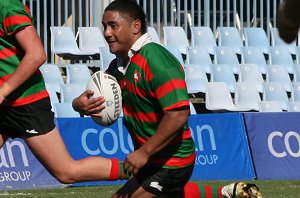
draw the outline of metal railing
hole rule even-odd
[[[209,26],[215,33],[218,27],[227,26],[233,26],[241,30],[245,27],[263,27],[270,39],[270,26],[276,27],[276,13],[278,5],[282,0],[136,0],[142,6],[146,13],[148,18],[148,25],[155,28],[161,40],[163,39],[162,30],[162,26],[182,26],[189,36],[189,27],[194,26]],[[30,9],[36,21],[37,30],[42,39],[48,58],[48,62],[52,63],[56,61],[55,55],[51,53],[50,40],[50,26],[70,26],[76,35],[77,27],[84,26],[97,26],[102,28],[101,19],[104,9],[113,0],[23,0]]]

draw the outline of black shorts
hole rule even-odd
[[[189,166],[187,167],[176,169],[169,169],[147,165],[146,166],[142,168],[136,176],[136,179],[140,186],[142,186],[144,190],[156,195],[159,196],[167,195],[168,197],[174,195],[174,197],[179,197],[177,196],[183,193],[183,189],[186,184],[189,180],[193,172],[194,166],[194,165]]]
[[[19,137],[30,137],[45,134],[51,131],[55,128],[54,118],[54,114],[51,110],[51,106],[49,97],[42,99],[33,103],[26,105],[13,107],[2,105],[0,105],[0,133],[12,138]]]

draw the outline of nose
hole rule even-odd
[[[108,26],[103,32],[103,34],[105,38],[111,36],[111,30]]]

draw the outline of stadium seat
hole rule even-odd
[[[216,40],[212,31],[210,27],[205,26],[199,27],[192,26],[191,29],[191,45],[194,46],[198,46],[205,47],[208,53],[212,55],[214,54],[214,47],[217,47]]]
[[[275,101],[260,101],[259,104],[259,112],[281,112],[283,111],[279,102]]]
[[[296,54],[296,40],[289,44],[284,41],[279,35],[278,30],[278,29],[274,27],[272,28],[271,29],[271,46],[282,47],[286,47],[291,54]]]
[[[281,65],[269,65],[267,66],[267,70],[266,81],[269,82],[277,82],[282,84],[287,92],[291,92],[291,80],[289,75],[285,67]]]
[[[226,64],[230,66],[231,66],[232,70],[235,73],[233,74],[238,74],[239,70],[238,68],[239,62],[238,58],[236,54],[233,50],[232,48],[228,47],[215,47],[214,50],[215,51],[214,56],[214,63],[217,64]]]
[[[293,82],[300,82],[300,65],[299,64],[295,64],[294,67]]]
[[[256,47],[260,49],[263,53],[268,54],[268,49],[270,46],[270,44],[265,31],[263,28],[259,27],[246,27],[244,28],[245,38],[245,46],[250,47]]]
[[[160,44],[161,44],[158,34],[154,27],[147,27],[147,32],[151,37],[153,42]]]
[[[70,64],[66,65],[66,74],[67,78],[66,79],[66,83],[71,84],[79,84],[85,86],[90,78],[91,78],[91,73],[87,65],[85,64]]]
[[[292,82],[291,85],[292,89],[291,94],[291,101],[300,101],[300,82]]]
[[[240,111],[234,104],[228,87],[226,83],[224,82],[210,82],[206,84],[205,104],[206,108],[206,109],[214,111]]]
[[[108,45],[107,44],[99,27],[78,27],[79,48],[79,49],[86,52],[92,52],[98,54],[99,54],[99,47],[103,47]]]
[[[173,54],[181,64],[183,67],[185,64],[185,63],[183,59],[183,57],[178,47],[174,45],[168,45],[164,46],[167,50]]]
[[[55,64],[43,64],[39,69],[41,72],[43,76],[45,83],[47,83],[51,85],[54,89],[56,92],[60,93],[60,89],[59,85],[62,84],[64,84],[63,75],[62,77],[62,72],[59,67]]]
[[[233,27],[219,27],[217,31],[218,31],[218,46],[221,47],[229,47],[233,49],[236,54],[241,54],[241,47],[245,46],[244,45],[239,32],[237,28]]]
[[[70,103],[72,102],[74,98],[78,97],[85,89],[85,87],[81,85],[77,84],[60,84],[61,93],[60,98],[61,96],[61,103]]]
[[[245,82],[255,84],[258,91],[261,93],[263,92],[262,85],[262,84],[264,81],[263,77],[259,68],[256,64],[240,64],[239,67],[239,74],[238,81],[241,82]]]
[[[200,46],[188,46],[187,49],[186,63],[189,64],[195,64],[197,65],[205,71],[205,73],[209,74],[210,72],[210,66],[212,63],[212,61],[209,54],[205,48]]]
[[[186,47],[189,46],[189,42],[186,34],[183,28],[178,26],[164,26],[163,28],[164,42],[164,46],[177,46],[181,54],[186,54]]]
[[[75,36],[70,27],[55,26],[51,26],[50,28],[51,38],[51,52],[65,59],[76,60],[87,60],[98,59],[97,56],[98,56],[96,52],[87,52],[80,50],[76,42]]]
[[[245,47],[241,48],[242,52],[241,57],[241,62],[247,64],[254,64],[258,65],[262,74],[266,74],[266,68],[267,62],[264,56],[264,55],[260,49],[255,47]]]
[[[190,108],[190,114],[193,115],[197,114],[196,110],[192,102],[189,102]]]
[[[288,110],[286,111],[291,112],[300,112],[300,101],[289,101],[288,104]]]
[[[197,65],[193,65],[189,64],[189,65],[185,67],[185,78],[187,86],[187,90],[189,94],[197,93],[202,92],[200,93],[205,93],[205,85],[208,81],[205,71],[204,71]]]
[[[222,82],[226,83],[231,93],[234,93],[235,91],[235,86],[236,80],[233,72],[230,66],[226,64],[212,64],[211,67],[211,77],[210,82]]]
[[[290,53],[286,47],[273,47],[273,46],[269,48],[269,64],[272,65],[283,65],[287,69],[288,73],[293,74],[294,72],[294,62],[292,57]]]
[[[54,114],[56,118],[69,118],[80,117],[80,114],[73,109],[72,104],[73,103],[69,102],[67,103],[55,103],[54,106]]]
[[[296,46],[296,63],[300,65],[300,44],[297,48]],[[300,38],[297,39],[300,40]]]
[[[276,101],[280,103],[281,107],[281,109],[286,110],[287,110],[287,102],[289,101],[287,93],[284,88],[282,84],[277,82],[264,82],[263,85],[263,101]]]
[[[59,103],[59,99],[57,94],[53,86],[51,85],[53,84],[45,83],[46,89],[48,91],[49,95],[52,108],[52,111],[54,111],[54,105],[55,103]]]
[[[259,92],[254,84],[247,82],[238,82],[234,85],[236,85],[236,90],[234,96],[234,104],[240,109],[248,109],[248,111],[254,110],[255,111],[259,111],[259,104],[258,104],[261,100]]]
[[[100,66],[101,70],[106,71],[108,68],[112,60],[116,58],[116,56],[110,52],[109,47],[107,46],[105,47],[101,47],[99,48],[100,52]]]

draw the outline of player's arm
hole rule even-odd
[[[88,115],[99,116],[99,113],[105,108],[102,104],[106,101],[105,100],[101,95],[101,97],[91,98],[92,97],[94,93],[90,90],[86,90],[86,91],[82,93],[79,97],[75,98],[72,103],[73,109],[78,112],[82,115]]]
[[[127,156],[124,162],[124,167],[126,170],[135,174],[139,171],[139,169],[145,165],[151,156],[162,150],[164,148],[169,145],[172,141],[182,130],[183,125],[186,123],[189,117],[190,111],[188,106],[178,109],[170,111],[166,111],[161,121],[160,122],[156,132],[144,145],[134,152]]]
[[[89,90],[84,91],[79,97],[75,98],[72,103],[73,109],[78,112],[82,115],[97,116],[99,116],[99,113],[106,107],[102,104],[106,101],[105,100],[102,96],[100,97],[92,98],[93,94],[93,91]],[[117,62],[115,58],[110,64],[109,68],[104,72],[112,75],[113,74],[113,70],[115,67]]]
[[[24,53],[24,56],[21,61],[18,67],[9,79],[5,82],[1,88],[1,96],[6,97],[22,84],[33,75],[46,60],[46,55],[40,38],[37,33],[35,28],[33,26],[29,26],[16,33],[15,37],[22,50],[17,53]]]

